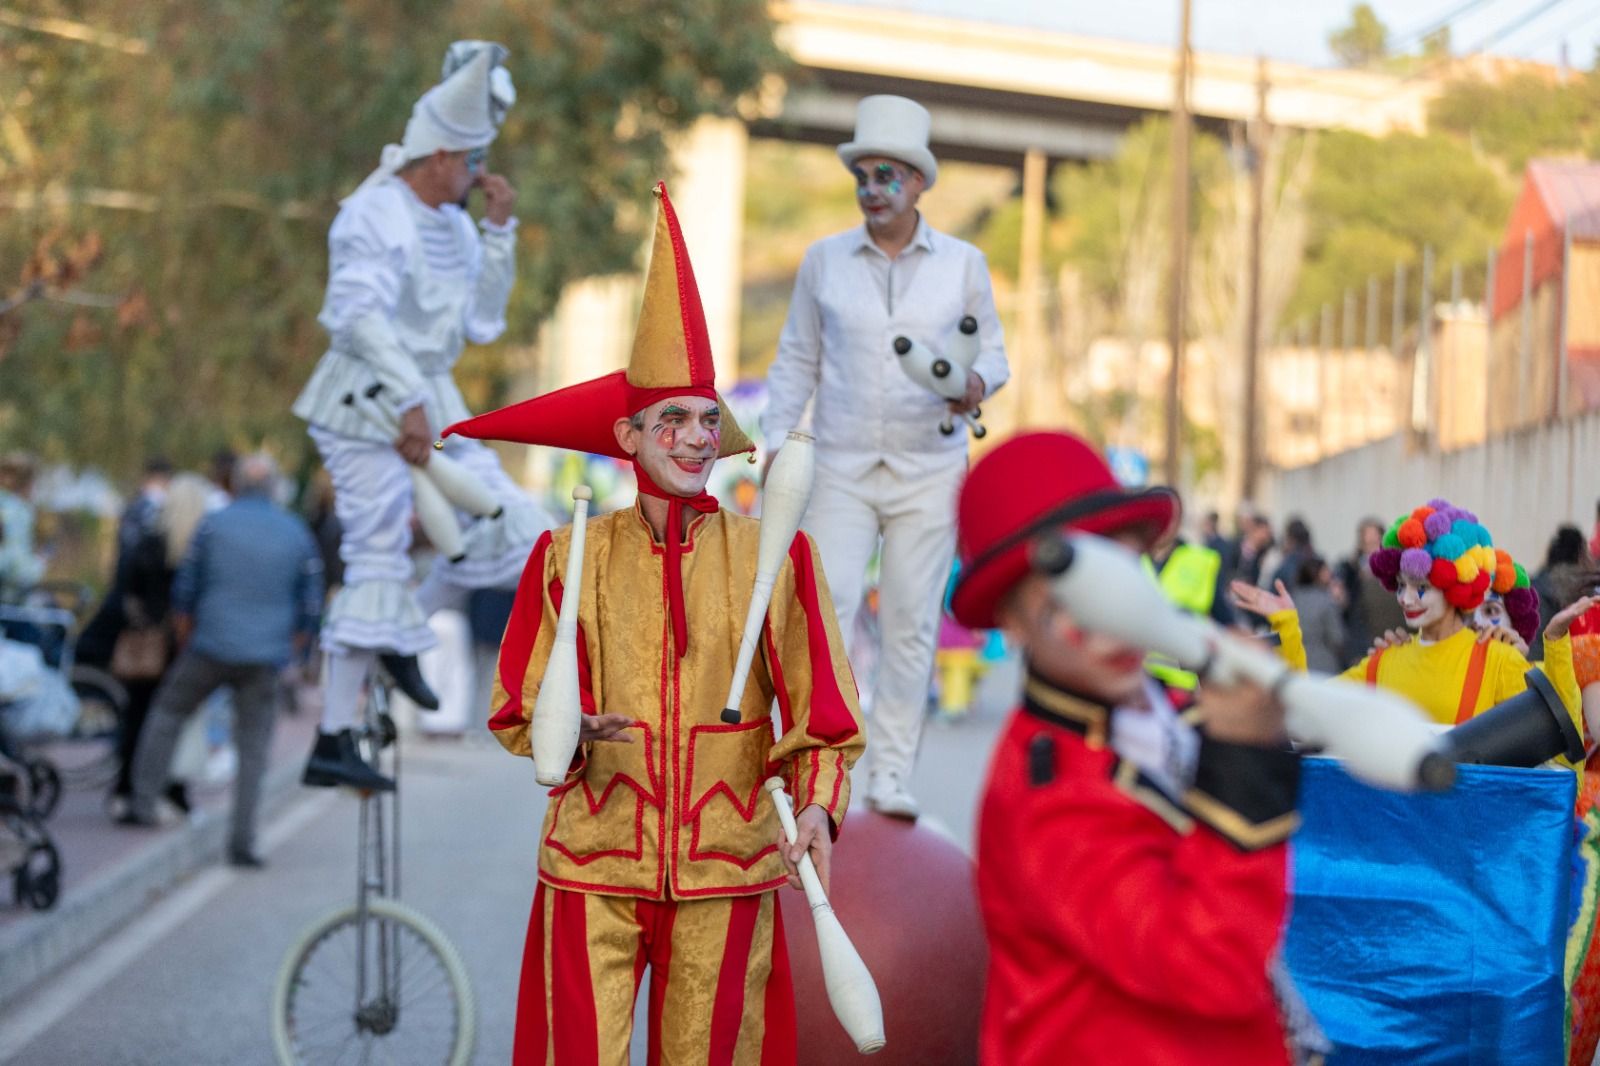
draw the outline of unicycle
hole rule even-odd
[[[362,737],[363,757],[395,779],[394,792],[360,794],[357,891],[354,905],[342,905],[316,919],[300,933],[286,955],[276,981],[272,1006],[272,1029],[278,1061],[286,1066],[324,1066],[337,1062],[467,1066],[475,1040],[475,999],[457,950],[431,920],[400,901],[400,764],[398,735],[389,712],[388,680],[375,675],[368,688]]]

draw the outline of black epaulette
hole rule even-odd
[[[1051,784],[1056,778],[1058,770],[1056,738],[1048,733],[1038,733],[1028,744],[1028,772],[1030,784],[1035,787],[1041,787]]]

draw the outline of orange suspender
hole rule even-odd
[[[1455,721],[1458,725],[1473,717],[1484,677],[1489,648],[1487,641],[1480,641],[1475,643],[1469,662]]]
[[[1458,725],[1473,717],[1484,678],[1489,648],[1487,642],[1480,641],[1475,644],[1470,657],[1455,720]],[[1366,671],[1366,683],[1370,686],[1377,687],[1380,661],[1386,649],[1380,648],[1368,657]]]

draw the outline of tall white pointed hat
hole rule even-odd
[[[494,107],[492,77],[498,60],[493,48],[480,48],[446,78],[423,94],[414,107],[400,144],[387,144],[382,152],[379,166],[363,181],[357,192],[393,176],[408,162],[426,157],[439,150],[450,152],[468,151],[487,146],[495,139],[499,129],[493,118]]]

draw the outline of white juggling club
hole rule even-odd
[[[882,1049],[886,1043],[881,1000],[874,980],[833,911],[808,852],[798,863],[799,874],[811,912],[828,998],[837,1018],[862,1055],[871,1054]],[[797,841],[798,831],[783,780],[772,776],[765,783],[789,844]]]
[[[1352,774],[1380,787],[1398,791],[1443,790],[1454,784],[1455,762],[1439,752],[1437,733],[1424,713],[1398,694],[1322,675],[1297,673],[1273,653],[1226,635],[1214,624],[1183,612],[1171,605],[1142,569],[1137,555],[1113,541],[1087,534],[1047,535],[1034,542],[1031,556],[1036,570],[1050,577],[1053,597],[1078,625],[1172,659],[1185,668],[1223,682],[1246,679],[1273,691],[1285,708],[1287,731],[1298,744],[1317,747],[1342,760]]]
[[[977,336],[978,324],[972,315],[962,317],[957,334],[946,356],[942,357],[908,337],[898,335],[893,343],[899,365],[914,382],[948,400],[962,400],[966,393],[967,375],[976,359],[979,349]],[[987,431],[980,421],[981,409],[960,416],[967,424],[976,438],[983,438]],[[955,431],[953,416],[947,414],[940,423],[940,431],[947,436]]]
[[[815,475],[814,437],[800,432],[790,432],[774,459],[763,486],[756,575],[744,623],[738,655],[721,718],[726,724],[737,724],[741,719],[739,707],[759,641],[777,575],[796,535],[809,502]]]
[[[498,518],[503,512],[503,507],[478,476],[443,451],[443,441],[436,441],[428,463],[421,468],[436,484],[447,499],[458,508],[477,517]],[[353,397],[346,400],[376,426],[395,437],[399,436],[398,420],[378,398],[384,386],[375,383],[365,391],[366,404],[359,402]]]
[[[419,523],[433,546],[452,563],[460,562],[465,556],[464,540],[453,507],[433,480],[428,477],[423,467],[405,463],[413,488],[413,506]],[[371,405],[359,402],[353,394],[347,394],[342,401],[364,416],[377,428],[396,437],[398,433],[391,420],[387,425],[382,414],[372,409]]]
[[[585,538],[591,489],[579,484],[573,490],[575,505],[567,562],[563,580],[563,593],[554,638],[530,721],[530,742],[536,778],[542,784],[553,787],[564,781],[578,745],[582,715],[577,654],[578,611],[583,579]]]

